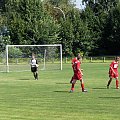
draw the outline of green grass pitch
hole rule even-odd
[[[82,63],[82,67],[84,70],[84,76],[85,88],[89,91],[86,93],[82,93],[80,85],[78,81],[75,87],[75,93],[69,93],[71,85],[69,82],[73,73],[71,66],[71,64],[63,64],[63,70],[61,71],[58,70],[54,71],[39,71],[39,80],[37,81],[34,80],[31,72],[0,73],[0,120],[120,120],[120,114],[119,116],[120,108],[120,90],[115,90],[115,80],[113,80],[110,89],[106,89],[106,85],[108,80],[108,75],[109,63]]]

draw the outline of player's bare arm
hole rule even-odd
[[[82,73],[83,69],[79,69],[80,72],[83,77],[83,71]]]
[[[116,74],[113,68],[110,66],[111,69],[114,74]]]
[[[38,63],[37,65],[36,63],[36,67],[39,67]]]

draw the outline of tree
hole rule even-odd
[[[102,11],[106,11],[107,12],[112,8],[116,6],[117,6],[117,5],[119,1],[120,0],[82,0],[82,1],[85,5],[90,7],[94,12],[94,13],[98,14]]]
[[[90,27],[96,35],[97,40],[96,41],[97,48],[94,48],[92,55],[99,55],[114,54],[118,54],[118,50],[119,46],[118,47],[119,43],[120,45],[118,37],[119,33],[118,29],[119,23],[120,22],[118,17],[117,17],[119,14],[118,6],[117,8],[119,1],[117,0],[94,0],[83,0],[84,3],[85,1],[86,7],[87,5],[86,9],[89,7],[93,12],[94,19],[95,17],[97,21],[92,25]],[[90,21],[90,18],[87,19]],[[91,24],[90,22],[89,25]],[[111,48],[112,46],[112,50]],[[97,37],[98,36],[100,37]]]
[[[0,51],[3,52],[5,50],[6,46],[6,45],[11,43],[10,40],[9,31],[6,25],[6,18],[4,14],[1,14],[0,17]]]
[[[54,18],[56,22],[57,23],[58,23],[60,27],[59,28],[59,32],[58,39],[57,39],[59,42],[60,43],[63,45],[63,56],[70,56],[72,53],[73,37],[74,37],[73,32],[73,27],[72,23],[69,19],[69,17],[67,17],[67,13],[72,9],[73,9],[73,7],[71,3],[70,5],[70,0],[45,0],[47,1],[46,6],[48,7],[46,7],[47,9]]]
[[[106,23],[107,15],[108,17],[109,10],[111,7],[109,6],[110,2],[108,5],[108,1],[106,4],[106,1],[99,0],[93,1],[95,0],[88,0],[90,1],[86,0],[87,1],[83,0],[86,2],[86,7],[82,14],[82,19],[86,21],[88,25],[88,28],[92,34],[90,34],[94,37],[90,37],[93,39],[94,47],[91,52],[90,55],[103,55],[104,53],[103,54],[103,49],[100,47],[102,42],[101,39],[102,41],[102,35],[104,31],[104,27]]]
[[[67,57],[71,55],[72,53],[73,39],[74,37],[73,32],[73,28],[72,23],[68,20],[64,21],[61,23],[59,38],[60,43],[62,43],[63,47],[63,55]]]
[[[62,43],[63,47],[63,55],[66,56],[70,56],[72,53],[75,54],[79,52],[81,52],[85,55],[86,55],[90,52],[93,47],[93,39],[90,38],[93,38],[89,29],[88,30],[88,25],[86,21],[85,23],[83,19],[82,21],[81,12],[83,12],[78,9],[74,8],[74,6],[71,2],[70,0],[67,0],[61,3],[60,2],[59,0],[58,1],[52,0],[51,4],[54,5],[59,5],[58,7],[62,9],[63,10],[66,17],[64,18],[67,20],[62,19],[63,17],[63,15],[61,15],[61,11],[58,12],[56,16],[56,12],[54,13],[53,9],[52,11],[53,11],[52,15],[54,16],[55,15],[55,17],[60,25],[60,31],[59,38],[58,40]],[[50,6],[50,8],[55,8],[51,6]],[[51,0],[49,0],[50,3]],[[54,3],[58,2],[57,3],[57,4]],[[68,6],[69,4],[69,8]],[[57,16],[58,15],[60,16]]]
[[[104,52],[104,54],[119,55],[120,53],[119,51],[120,47],[120,40],[119,36],[120,32],[120,17],[119,19],[120,11],[120,4],[118,4],[118,6],[110,10],[110,11],[106,20],[106,25],[105,23],[104,31],[102,35],[102,38],[100,46],[102,48]]]
[[[38,0],[30,1],[32,0],[20,0],[16,1],[12,0],[8,0],[7,4],[6,5],[7,12],[8,24],[10,31],[11,38],[12,44],[43,44],[56,43],[56,41],[55,41],[57,37],[58,32],[58,28],[59,26],[55,23],[53,19],[47,12],[44,8],[43,3]]]

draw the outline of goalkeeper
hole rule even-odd
[[[38,65],[39,67],[38,63],[37,59],[36,59],[34,54],[32,54],[32,58],[30,62],[31,68],[31,72],[33,73],[35,80],[38,80]]]

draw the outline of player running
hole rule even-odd
[[[117,79],[116,80],[116,89],[119,89],[119,84],[118,75],[119,77],[118,70],[118,66],[120,58],[119,57],[115,57],[115,60],[111,62],[109,70],[109,78],[110,78],[107,85],[107,88],[109,88],[109,86],[113,78]]]
[[[73,79],[72,82],[72,86],[70,92],[73,92],[74,91],[74,87],[77,80],[79,80],[81,84],[82,92],[86,92],[88,91],[84,89],[84,82],[82,77],[83,75],[81,68],[80,69],[81,61],[80,60],[82,59],[80,55],[79,56],[78,54],[77,59],[74,64],[73,67],[74,74],[72,78]]]
[[[32,58],[30,62],[31,68],[31,72],[33,73],[35,80],[38,80],[38,65],[39,67],[37,60],[36,58],[35,60],[35,55],[33,53]]]

